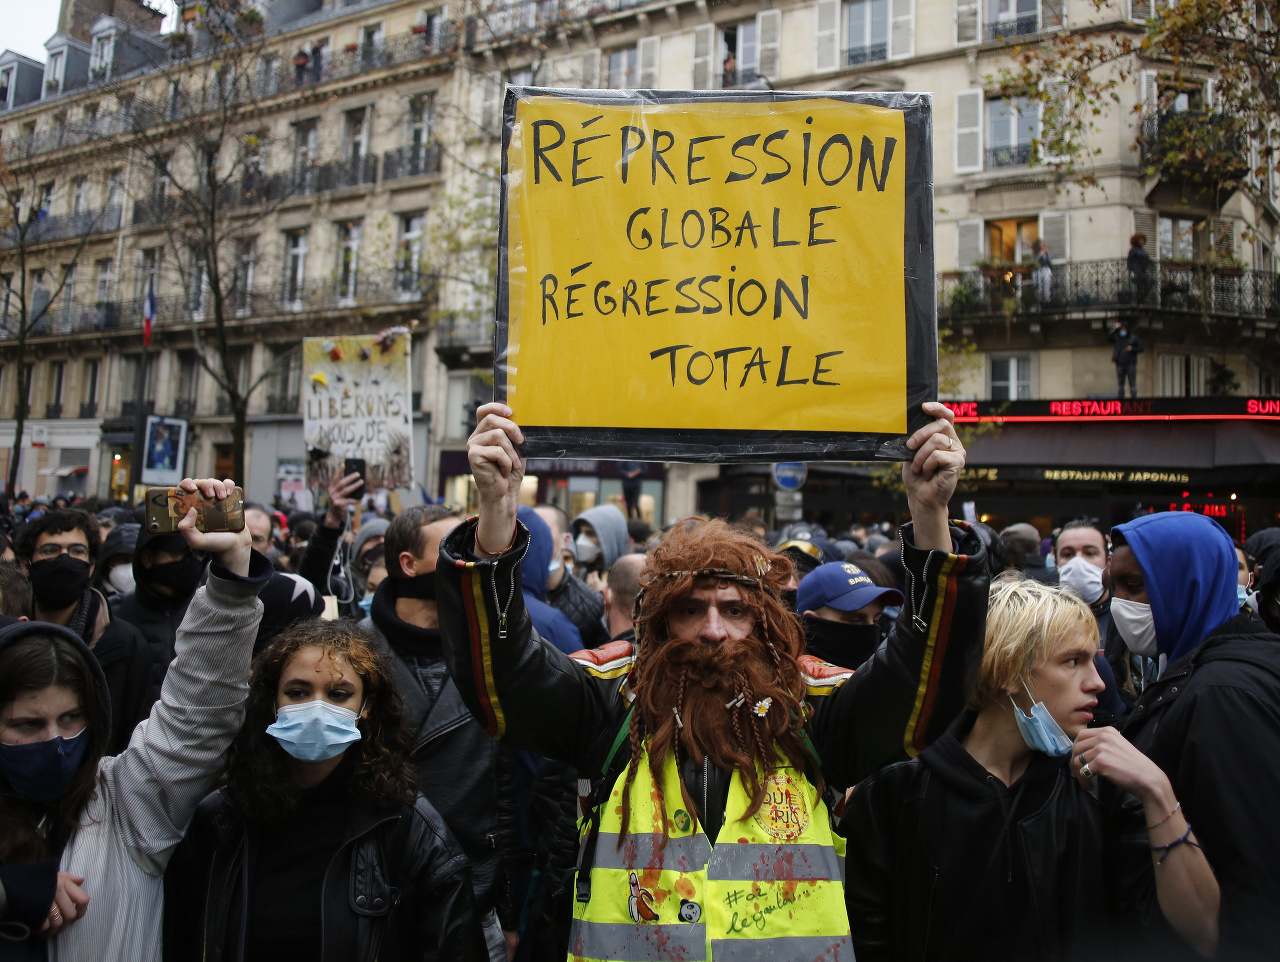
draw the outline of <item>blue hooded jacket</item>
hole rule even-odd
[[[517,518],[530,531],[530,545],[520,565],[525,604],[533,624],[539,635],[568,655],[584,648],[578,628],[560,611],[544,601],[549,568],[555,549],[554,541],[550,528],[532,508],[522,505],[518,509]]]
[[[1238,561],[1231,538],[1219,524],[1205,516],[1188,512],[1163,512],[1145,516],[1113,528],[1133,552],[1142,571],[1156,629],[1157,648],[1171,663],[1194,650],[1210,633],[1238,614],[1237,585]]]

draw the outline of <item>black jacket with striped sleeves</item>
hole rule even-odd
[[[623,641],[568,656],[541,640],[534,630],[522,602],[519,563],[530,541],[528,531],[520,525],[513,548],[495,560],[475,560],[473,521],[457,526],[442,543],[437,575],[437,601],[446,662],[466,705],[493,738],[574,765],[582,773],[599,773],[629,708],[626,681],[635,661],[632,645]],[[916,549],[910,525],[902,527],[907,602],[886,641],[856,672],[805,657],[806,698],[813,711],[808,727],[828,784],[841,791],[889,763],[913,757],[940,735],[963,708],[981,655],[989,580],[983,545],[964,523],[952,525],[953,553]]]

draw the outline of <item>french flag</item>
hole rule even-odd
[[[152,327],[155,316],[156,306],[154,290],[153,284],[149,284],[147,296],[144,301],[143,314],[144,327],[143,332],[144,347],[148,347],[151,343],[152,331]]]

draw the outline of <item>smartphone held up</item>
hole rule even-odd
[[[154,534],[173,533],[192,507],[196,509],[196,529],[202,532],[241,532],[245,526],[243,489],[236,485],[227,498],[220,500],[208,499],[198,492],[189,492],[181,488],[152,487],[147,489],[145,497],[145,521],[147,529]]]

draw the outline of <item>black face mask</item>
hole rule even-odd
[[[410,578],[396,578],[396,593],[398,598],[408,598],[420,600],[436,600],[436,572],[433,571]]]
[[[797,597],[798,592],[797,589],[785,589],[780,592],[780,599],[783,605],[790,611],[794,612],[796,607]]]
[[[200,583],[205,563],[203,558],[189,551],[181,560],[157,565],[145,569],[145,578],[150,585],[172,589],[173,597],[184,598],[193,595]]]
[[[91,563],[73,558],[65,552],[54,558],[30,563],[28,574],[35,600],[41,608],[50,611],[63,610],[78,602],[89,585]]]
[[[806,634],[808,653],[837,666],[853,669],[858,668],[876,651],[883,639],[880,625],[853,625],[807,615],[801,618]]]

